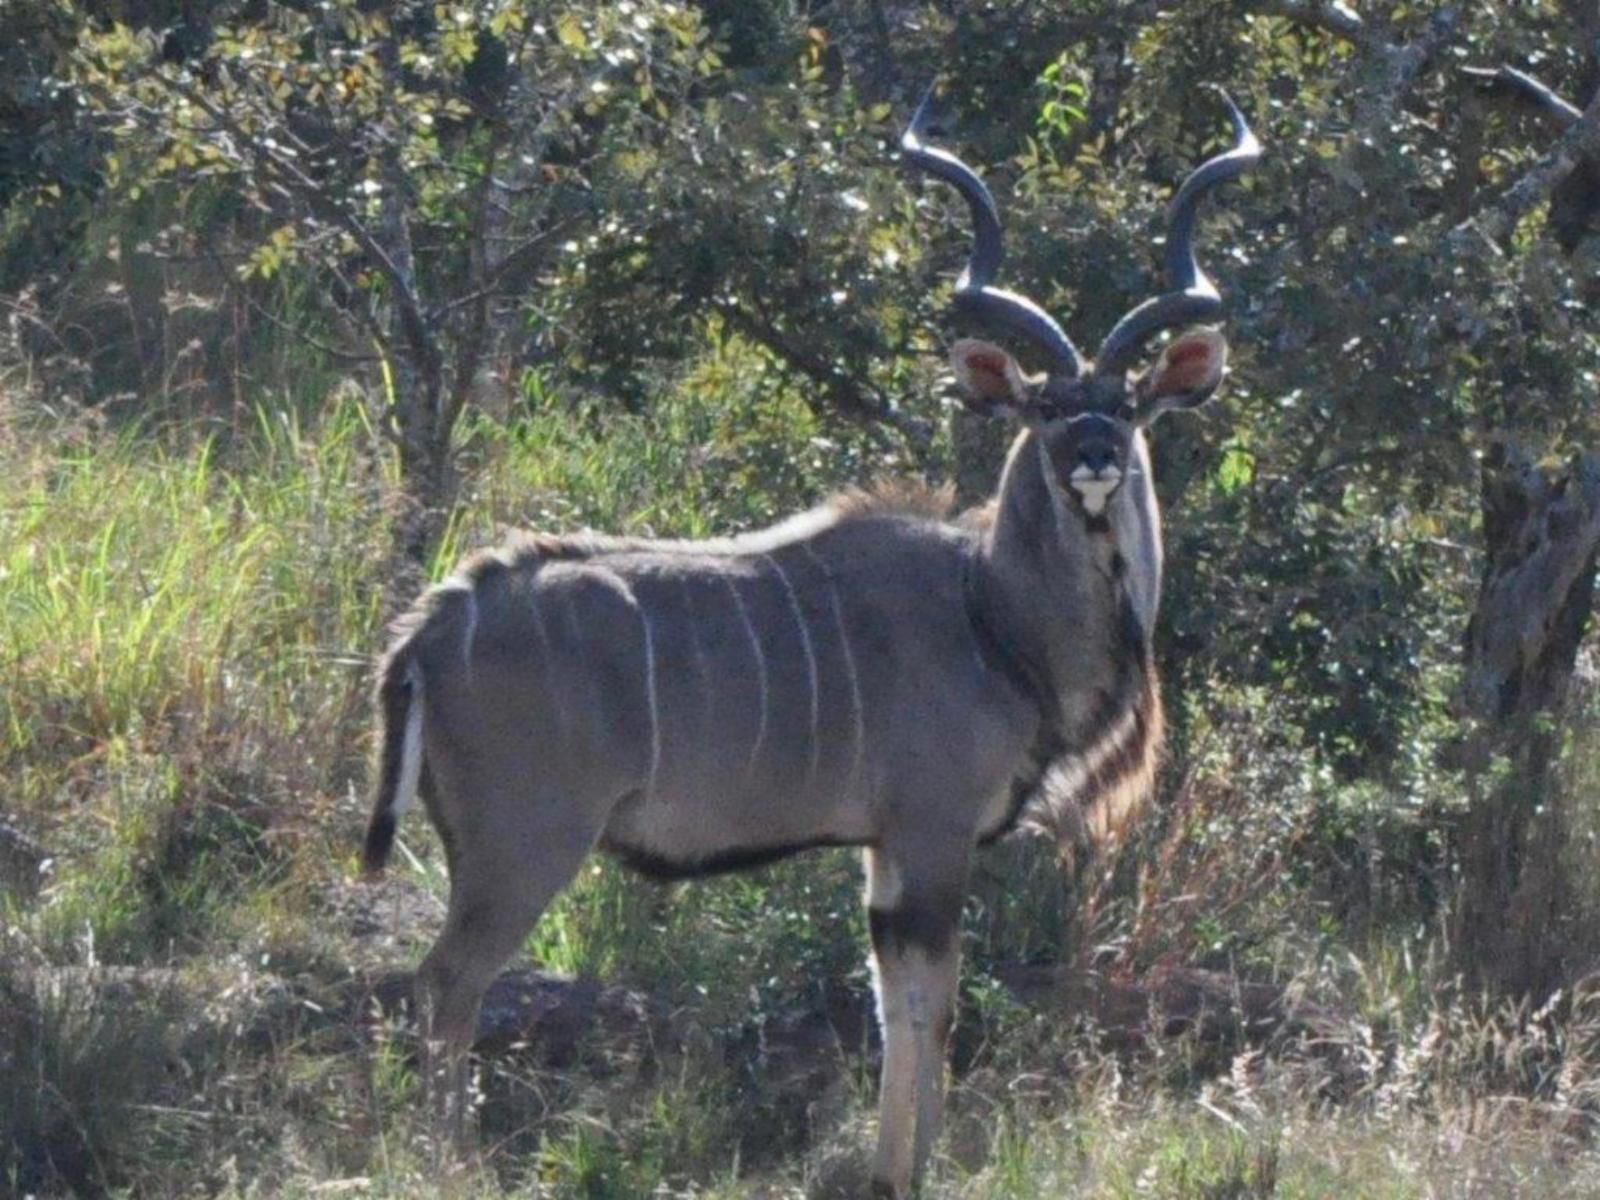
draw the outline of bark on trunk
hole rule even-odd
[[[1479,597],[1467,632],[1465,672],[1459,704],[1469,729],[1459,750],[1469,778],[1470,806],[1460,831],[1461,888],[1452,924],[1456,966],[1470,983],[1500,994],[1543,996],[1564,981],[1573,913],[1567,869],[1569,826],[1557,768],[1567,697],[1592,605],[1600,534],[1600,455],[1583,454],[1560,472],[1542,469],[1515,443],[1494,447],[1483,465],[1482,496],[1486,562]]]
[[[958,409],[952,417],[951,432],[958,505],[963,509],[982,503],[995,495],[1008,446],[1016,431],[1007,423]]]
[[[440,428],[437,418],[441,380],[413,370],[397,371],[399,387],[408,388],[410,398],[397,404],[396,416],[400,431],[401,509],[395,524],[395,551],[398,569],[391,573],[393,598],[407,604],[427,582],[427,566],[445,530],[453,500],[454,475],[451,461],[449,432]]]

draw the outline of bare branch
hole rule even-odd
[[[1360,51],[1353,78],[1360,80],[1349,127],[1338,160],[1325,168],[1327,175],[1344,186],[1338,189],[1325,220],[1341,219],[1365,199],[1361,158],[1386,140],[1397,110],[1416,78],[1453,37],[1461,21],[1458,6],[1441,7],[1409,42],[1390,40],[1389,31],[1376,29],[1340,4],[1324,0],[1248,0],[1251,9],[1309,23],[1352,41]]]
[[[371,258],[393,288],[408,338],[419,352],[431,343],[425,318],[408,274],[399,267],[377,237],[343,204],[328,194],[327,189],[309,176],[289,157],[276,151],[259,137],[246,129],[225,110],[202,92],[162,71],[155,76],[163,86],[196,106],[221,128],[227,131],[251,157],[310,207],[345,230]]]
[[[872,428],[874,422],[882,422],[908,433],[916,433],[903,415],[894,411],[882,394],[869,384],[846,373],[833,364],[802,347],[764,316],[753,313],[738,303],[725,301],[716,305],[717,310],[733,329],[770,352],[785,365],[810,379],[821,387],[839,413]]]
[[[1387,125],[1402,97],[1415,78],[1443,47],[1459,26],[1460,14],[1455,7],[1439,9],[1426,28],[1409,43],[1367,44],[1369,48],[1377,48],[1384,60],[1384,81],[1357,117],[1357,128],[1364,134]]]
[[[512,246],[489,266],[483,275],[484,283],[473,291],[432,307],[429,311],[429,320],[437,320],[449,316],[462,308],[491,297],[500,291],[503,278],[513,266],[530,252],[567,230],[575,221],[566,220],[521,240]],[[495,238],[485,238],[486,244],[494,242]]]
[[[466,328],[456,340],[453,384],[444,402],[441,427],[447,431],[453,428],[469,398],[479,366],[493,337],[489,307],[492,286],[480,286],[473,289],[470,300],[463,307],[466,314]],[[506,129],[501,122],[490,124],[490,141],[484,152],[484,169],[473,190],[474,212],[470,220],[469,269],[471,281],[482,283],[498,265],[491,262],[488,238],[509,212],[495,204],[496,181],[494,175],[505,141]]]
[[[1079,37],[1104,36],[1109,28],[1116,31],[1114,37],[1131,37],[1138,28],[1153,21],[1164,11],[1172,8],[1171,0],[1131,0],[1114,10],[1063,23],[1062,28],[1069,36]]]
[[[1582,110],[1567,101],[1537,79],[1509,65],[1503,65],[1497,69],[1463,67],[1463,73],[1479,82],[1483,90],[1491,92],[1518,92],[1558,119],[1565,128],[1581,118]]]
[[[1469,248],[1479,237],[1497,245],[1526,213],[1548,198],[1552,191],[1583,162],[1600,160],[1600,93],[1595,98],[1548,152],[1496,201],[1487,205],[1457,226],[1447,237],[1452,249],[1459,251]]]

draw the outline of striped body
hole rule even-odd
[[[403,619],[385,666],[385,681],[419,680],[425,701],[391,720],[392,742],[469,788],[470,764],[502,760],[525,784],[524,804],[580,805],[601,847],[653,876],[678,877],[744,866],[817,845],[873,845],[924,810],[971,842],[992,840],[1025,816],[1084,845],[1104,844],[1126,825],[1150,780],[1161,720],[1147,649],[1158,565],[1148,550],[1154,503],[1122,505],[1123,537],[1106,525],[1089,539],[1116,574],[1064,557],[1053,574],[1081,574],[1060,586],[1048,573],[1020,582],[1080,614],[1060,649],[1051,644],[1052,614],[1042,613],[1042,637],[1018,637],[1003,576],[1009,536],[1058,541],[1049,500],[1043,526],[1036,520],[1042,484],[1025,434],[1013,459],[1012,507],[949,524],[938,497],[851,495],[760,535],[700,543],[528,537],[471,558]],[[1095,623],[1104,624],[1111,653],[1085,654],[1079,638]],[[368,866],[380,865],[393,824],[376,821]],[[445,829],[464,820],[434,805],[434,818]],[[404,768],[396,772],[394,799],[405,805]]]

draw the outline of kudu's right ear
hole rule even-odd
[[[1227,371],[1228,346],[1223,334],[1213,329],[1196,329],[1181,335],[1166,347],[1158,360],[1135,384],[1141,403],[1140,424],[1148,425],[1165,412],[1182,408],[1195,408],[1207,402],[1219,386]]]
[[[990,342],[977,339],[960,339],[951,348],[951,364],[965,396],[968,408],[981,415],[1008,416],[1025,414],[1031,397],[1029,385],[1015,359],[1006,351]]]

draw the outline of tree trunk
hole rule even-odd
[[[1600,456],[1584,454],[1559,473],[1539,468],[1519,445],[1495,445],[1483,465],[1482,496],[1486,560],[1480,592],[1467,632],[1465,672],[1458,704],[1468,725],[1458,762],[1468,771],[1470,806],[1459,833],[1460,890],[1453,918],[1453,951],[1457,967],[1469,983],[1498,994],[1543,996],[1563,982],[1574,917],[1567,861],[1569,825],[1558,767],[1566,702],[1593,598],[1600,533]]]
[[[1014,428],[1006,422],[959,409],[953,414],[951,426],[955,482],[959,507],[963,509],[985,502],[995,495],[1008,446],[1015,433]]]
[[[454,475],[449,431],[440,427],[439,415],[444,380],[433,358],[419,366],[411,361],[395,364],[395,420],[400,436],[401,506],[394,525],[394,568],[391,572],[391,599],[406,604],[427,584],[429,563],[444,534],[454,502]]]
[[[441,324],[426,314],[423,287],[419,279],[410,210],[405,201],[410,184],[397,149],[391,146],[383,161],[385,184],[374,240],[390,267],[388,282],[393,294],[388,319],[391,421],[399,440],[404,509],[396,523],[396,552],[403,562],[395,585],[414,593],[412,575],[423,574],[446,524],[453,496],[450,454],[451,422],[447,417],[444,342]],[[388,40],[380,48],[394,79],[399,75],[399,48]]]

